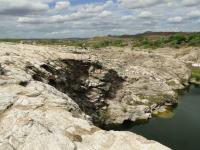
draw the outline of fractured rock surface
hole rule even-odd
[[[103,49],[100,54],[96,51],[91,51],[77,50],[72,47],[53,47],[35,46],[18,44],[0,43],[0,150],[72,150],[119,150],[123,149],[128,150],[142,150],[147,149],[153,150],[170,149],[156,142],[148,140],[138,135],[128,132],[105,131],[95,126],[92,122],[96,123],[109,124],[123,123],[126,120],[132,120],[145,119],[150,118],[153,111],[166,103],[172,104],[177,103],[177,95],[175,90],[184,88],[188,83],[191,73],[185,63],[189,58],[184,55],[176,59],[172,56],[166,56],[163,50],[161,54],[155,52],[155,54],[145,52],[125,51],[111,49]]]

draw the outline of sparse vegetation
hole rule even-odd
[[[90,41],[88,42],[88,46],[94,48],[99,48],[111,46],[119,47],[123,47],[128,45],[126,41],[124,40],[120,40],[116,39],[118,40],[114,39],[105,39],[107,40],[103,40],[97,41],[99,40],[95,41]]]
[[[200,33],[151,33],[145,34],[129,36],[112,36],[98,37],[87,39],[36,39],[30,40],[10,39],[4,39],[0,40],[0,42],[5,42],[22,43],[27,44],[48,45],[53,45],[72,46],[84,48],[88,48],[88,47],[97,49],[111,46],[118,47],[123,47],[128,46],[146,48],[152,48],[152,49],[164,47],[173,47],[177,48],[191,46],[200,46]]]
[[[200,81],[200,69],[198,68],[193,68],[192,71],[192,78],[196,80],[196,81]]]
[[[134,47],[151,48],[169,47],[173,47],[178,48],[185,46],[200,46],[200,33],[185,34],[181,33],[179,33],[169,36],[162,36],[159,38],[154,39],[148,38],[139,39],[139,41],[135,43],[138,43],[132,46]]]

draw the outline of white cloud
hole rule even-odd
[[[171,23],[181,23],[183,20],[183,18],[179,16],[175,17],[169,18],[166,20]]]
[[[38,24],[57,23],[64,23],[67,21],[78,21],[87,19],[98,18],[104,18],[112,15],[112,12],[105,9],[110,6],[111,6],[112,2],[113,1],[107,1],[107,2],[101,5],[93,4],[88,4],[79,6],[76,11],[66,15],[57,15],[41,17],[42,16],[36,17],[32,16],[28,17],[22,17],[18,18],[18,22],[20,23],[31,24]],[[56,5],[58,7],[55,7],[56,10],[63,9],[67,7],[66,3],[57,2]]]
[[[172,2],[168,2],[167,5],[169,7],[173,6],[175,4]]]
[[[200,0],[182,0],[182,4],[185,6],[191,6],[200,5]]]
[[[122,15],[121,20],[126,21],[134,20],[136,18],[132,15],[126,15],[124,16],[123,17]]]
[[[103,12],[99,14],[99,17],[104,17],[102,18],[107,17],[112,15],[112,12],[104,10]]]
[[[145,21],[142,23],[145,25],[153,25],[155,23],[153,21],[149,20]]]
[[[68,8],[70,6],[70,2],[68,1],[58,1],[60,2],[56,2],[55,9],[60,10]]]
[[[147,18],[152,18],[153,16],[152,12],[148,11],[144,11],[140,12],[141,13],[137,16],[140,18],[149,19]]]
[[[142,8],[155,5],[165,2],[165,0],[118,0],[121,5],[126,7],[129,8],[135,9],[136,8]]]
[[[47,11],[49,8],[47,3],[44,3],[48,1],[38,0],[34,1],[22,0],[0,0],[0,14],[3,15],[14,15],[12,16],[18,15],[22,15],[31,14]]]
[[[64,23],[68,18],[68,16],[54,15],[56,16],[46,17],[19,17],[18,20],[19,23],[32,24],[36,24],[51,23]]]
[[[0,37],[23,37],[34,38],[41,37],[39,38],[48,37],[84,37],[100,35],[115,34],[133,34],[149,30],[154,31],[170,31],[176,29],[184,31],[200,31],[199,20],[199,8],[197,0],[139,0],[107,0],[104,2],[95,0],[90,2],[77,0],[75,4],[73,0],[0,0]],[[191,7],[184,7],[186,6],[193,6]],[[80,1],[82,3],[77,4]]]
[[[112,0],[110,0],[106,1],[106,3],[104,5],[104,7],[110,7],[114,4]]]
[[[198,10],[194,10],[190,11],[187,15],[187,18],[191,19],[198,18],[200,17],[200,11]]]

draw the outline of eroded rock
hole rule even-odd
[[[185,55],[176,60],[173,56],[167,56],[163,53],[155,52],[156,54],[145,52],[125,51],[109,49],[102,49],[101,53],[97,55],[97,51],[80,51],[75,53],[73,48],[33,46],[34,45],[10,44],[1,43],[0,46],[0,136],[0,149],[33,150],[54,150],[83,149],[91,150],[95,149],[100,150],[105,149],[116,150],[125,148],[126,150],[133,149],[143,150],[144,149],[170,149],[156,142],[147,140],[133,133],[127,132],[105,131],[93,125],[93,120],[105,124],[120,124],[127,120],[134,121],[140,119],[147,119],[151,117],[152,112],[166,104],[171,105],[177,102],[177,97],[176,90],[184,88],[188,83],[191,73],[190,69],[186,66]]]

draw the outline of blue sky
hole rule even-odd
[[[188,32],[195,31],[200,31],[200,0],[36,0],[32,1],[28,0],[0,0],[0,38],[57,38],[80,37],[86,37],[101,36],[110,34],[114,35],[129,34],[135,34],[147,31],[184,31]]]

